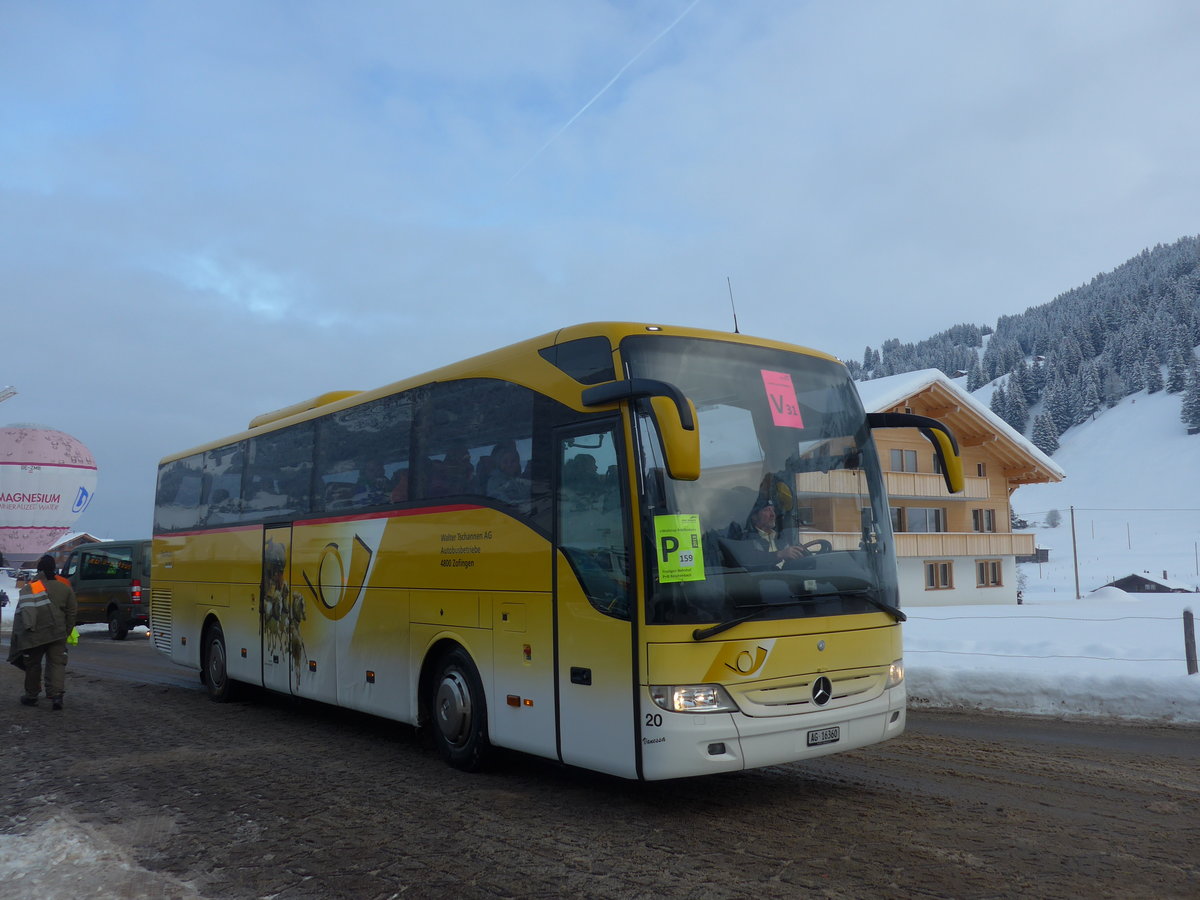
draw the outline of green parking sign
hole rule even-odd
[[[655,517],[655,536],[659,579],[660,583],[695,581],[705,580],[704,566],[700,535],[699,515],[694,514],[662,515]]]

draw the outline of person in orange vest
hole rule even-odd
[[[54,710],[62,710],[67,658],[67,641],[74,628],[77,609],[75,593],[66,579],[56,575],[55,561],[51,555],[43,555],[37,563],[37,577],[23,587],[15,610],[8,661],[25,671],[24,692],[19,701],[25,706],[36,706],[43,686],[43,660],[45,661],[44,688]]]

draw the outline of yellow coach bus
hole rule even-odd
[[[877,427],[918,427],[933,442],[950,490],[961,489],[961,463],[953,437],[931,418],[865,413],[846,368],[831,356],[769,340],[666,326],[606,323],[571,327],[378,389],[332,393],[257,418],[241,433],[164,459],[159,467],[154,524],[151,624],[155,646],[175,662],[199,671],[213,700],[227,700],[243,682],[427,727],[448,763],[468,771],[481,765],[491,747],[504,747],[628,778],[653,780],[779,764],[872,744],[901,734],[905,721],[900,602],[887,498],[871,432]]]

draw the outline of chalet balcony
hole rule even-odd
[[[943,476],[936,474],[897,472],[888,472],[884,475],[889,498],[916,499],[977,500],[988,499],[990,495],[988,478],[964,477],[964,491],[951,496],[946,489]],[[797,489],[800,493],[814,495],[840,495],[865,494],[865,481],[861,472],[852,470],[834,470],[828,472],[801,473],[796,476]]]
[[[896,550],[898,557],[918,557],[925,558],[1027,556],[1035,553],[1035,535],[1024,533],[943,533],[895,533]]]
[[[1029,556],[1035,553],[1035,535],[1024,533],[920,533],[902,532],[894,534],[897,556],[931,559],[957,557],[992,558],[1006,556]],[[808,541],[819,539],[829,540],[834,550],[852,550],[860,547],[861,537],[859,533],[804,532],[800,534],[801,540]]]
[[[954,500],[977,499],[988,499],[990,495],[988,479],[979,477],[964,477],[964,490],[960,493],[952,495],[947,491],[943,477],[937,474],[931,474],[900,472],[888,472],[884,475],[889,498],[937,498]]]

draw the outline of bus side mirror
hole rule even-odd
[[[965,485],[962,462],[957,443],[952,432],[939,420],[928,417],[906,413],[869,413],[867,417],[869,428],[916,428],[932,443],[940,463],[943,477],[949,493],[957,493],[962,491]]]
[[[595,406],[626,399],[649,399],[652,416],[663,450],[668,475],[675,480],[696,481],[700,474],[700,447],[695,406],[676,386],[659,380],[635,378],[596,385],[584,390],[581,396],[583,406]]]
[[[700,450],[699,431],[698,427],[685,428],[681,420],[679,407],[669,398],[658,396],[649,398],[653,419],[661,441],[668,475],[675,480],[694,481],[700,477]],[[691,401],[685,398],[692,422],[696,421],[695,409]]]

